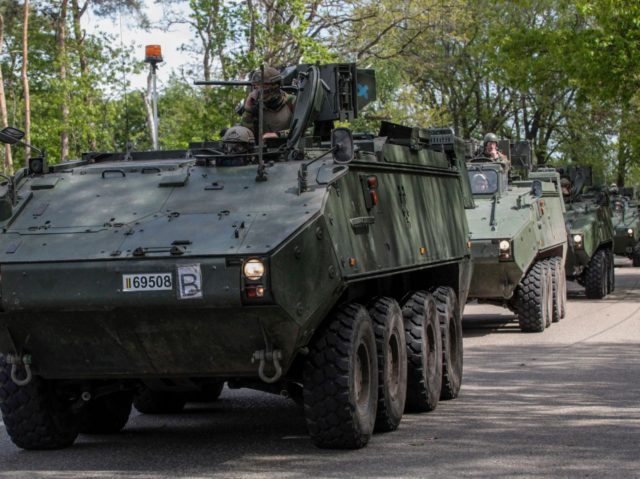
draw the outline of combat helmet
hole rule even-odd
[[[242,143],[255,144],[255,137],[253,133],[250,129],[243,126],[238,125],[227,129],[222,139],[223,143]]]
[[[262,73],[260,69],[255,70],[251,75],[251,79],[250,80],[252,84],[257,84],[261,83],[270,84],[280,84],[282,81],[282,76],[279,70],[270,66],[264,66],[264,79],[262,79]]]
[[[484,137],[483,144],[485,145],[490,142],[493,142],[498,143],[499,140],[496,134],[492,133],[487,133]]]

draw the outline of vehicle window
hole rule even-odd
[[[468,171],[472,192],[474,194],[491,194],[496,192],[498,188],[498,176],[496,170],[485,170],[481,171]]]

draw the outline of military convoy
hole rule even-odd
[[[616,188],[611,190],[611,205],[613,212],[614,244],[614,254],[627,257],[632,260],[633,267],[640,267],[640,214],[635,188]]]
[[[467,210],[474,268],[469,294],[469,298],[504,306],[516,312],[520,328],[524,332],[541,332],[553,322],[558,321],[565,315],[566,297],[566,283],[564,269],[567,247],[567,240],[563,217],[564,207],[558,184],[559,178],[558,173],[537,175],[532,172],[525,178],[509,182],[505,163],[473,153],[477,148],[470,142],[468,149],[468,171],[476,207]],[[528,170],[531,164],[531,148],[527,142],[510,142],[500,144],[513,168]]]
[[[359,70],[352,64],[297,66],[284,83],[298,95],[288,136],[259,141],[256,151],[228,154],[218,142],[192,144],[188,150],[86,154],[81,160],[48,167],[45,158],[32,158],[28,166],[3,182],[0,193],[0,294],[0,407],[9,437],[22,449],[51,449],[71,446],[79,433],[115,433],[126,425],[133,402],[143,412],[178,411],[192,395],[218,396],[222,383],[284,394],[302,403],[310,436],[320,448],[358,448],[367,444],[373,431],[395,430],[404,412],[434,410],[440,398],[453,399],[460,393],[463,364],[461,316],[467,298],[472,269],[465,209],[473,206],[465,165],[464,144],[447,129],[422,129],[384,123],[379,137],[354,141],[349,129],[331,127],[336,120],[352,120],[376,94],[372,72]],[[540,221],[552,221],[552,208],[539,205],[552,196],[549,188],[532,185],[519,189],[518,208]],[[550,297],[550,258],[564,256],[561,240],[545,245],[544,267],[537,270]],[[519,254],[521,245],[538,252],[533,240],[509,237],[510,254]],[[6,128],[0,135],[4,143],[20,143],[21,131]],[[241,167],[225,161],[244,154]],[[522,259],[506,261],[526,270]],[[487,247],[501,249],[500,241]]]
[[[614,239],[611,210],[607,191],[593,186],[591,167],[582,165],[573,165],[556,169],[562,177],[561,187],[565,201],[565,221],[569,237],[566,270],[567,278],[575,281],[585,288],[586,297],[590,299],[601,299],[614,290],[615,285],[613,247]]]

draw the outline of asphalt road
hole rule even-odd
[[[225,390],[218,402],[207,405],[190,404],[182,415],[146,416],[134,413],[122,434],[111,436],[80,436],[74,447],[60,451],[27,452],[16,449],[0,424],[0,478],[187,478],[358,477],[377,478],[424,477],[640,478],[640,272],[624,260],[616,270],[617,291],[602,301],[587,301],[577,285],[571,285],[568,317],[540,334],[521,334],[508,311],[498,308],[468,304],[464,321],[465,370],[463,388],[458,399],[441,403],[433,413],[405,416],[397,432],[375,435],[367,448],[355,451],[329,451],[316,449],[308,438],[301,410],[287,399],[244,390]]]

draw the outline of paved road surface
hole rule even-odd
[[[357,451],[329,451],[316,449],[308,438],[300,409],[286,399],[248,391],[224,391],[219,402],[209,405],[192,405],[180,416],[145,416],[134,413],[124,433],[114,436],[81,436],[73,448],[61,451],[25,452],[14,447],[0,424],[0,478],[191,478],[240,478],[365,477],[369,478],[432,477],[452,478],[471,477],[509,478],[513,477],[640,478],[640,272],[624,260],[616,270],[617,292],[604,301],[587,301],[577,285],[570,292],[568,317],[541,334],[521,334],[508,311],[488,306],[468,305],[465,316],[465,377],[460,399],[441,403],[434,413],[405,416],[398,432],[375,436],[367,448]]]

